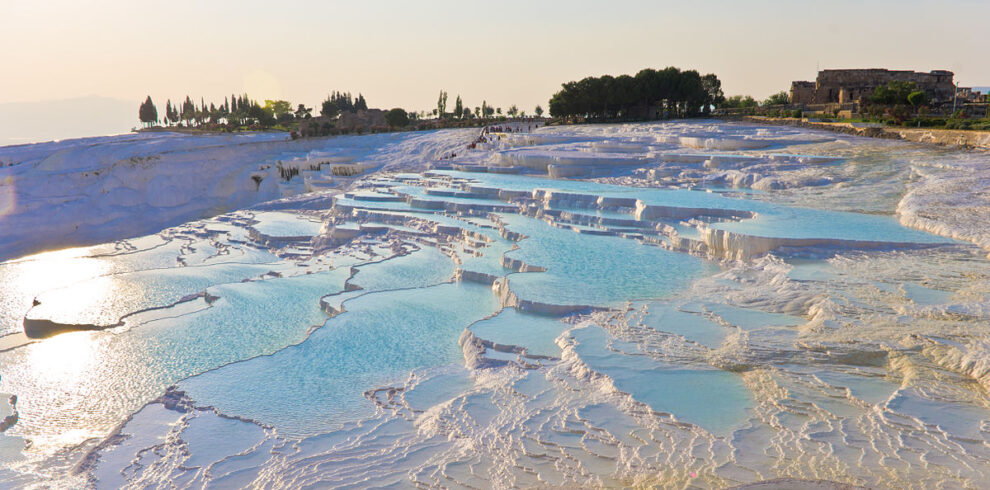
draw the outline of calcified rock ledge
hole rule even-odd
[[[110,324],[89,324],[61,323],[45,318],[32,317],[30,310],[23,320],[23,329],[28,338],[35,339],[47,338],[64,332],[112,329],[123,326],[128,317],[153,311],[170,309],[185,303],[201,300],[208,306],[220,298],[212,295],[207,290],[185,296],[173,303],[160,306],[155,306],[129,312],[121,317],[117,322]],[[36,301],[35,306],[42,304]]]
[[[400,191],[389,202],[405,201],[414,210],[442,211],[455,214],[488,216],[494,221],[498,217],[490,213],[513,212],[546,220],[553,226],[581,225],[572,228],[574,232],[619,236],[638,239],[678,251],[726,260],[748,260],[776,250],[872,249],[938,246],[907,242],[873,241],[826,238],[791,238],[755,236],[713,228],[710,224],[718,221],[755,219],[757,214],[750,211],[718,208],[697,208],[648,204],[639,199],[614,197],[558,191],[539,188],[529,192],[494,188],[484,188],[465,180],[451,178],[442,173],[426,172],[423,177],[444,180],[453,190],[446,192],[464,199],[476,198],[481,201],[505,201],[507,205],[491,204],[486,202],[472,203],[421,200]],[[362,199],[346,196],[347,202],[335,201],[333,210],[349,219],[397,219],[394,215],[384,218],[361,206]],[[332,239],[345,241],[367,232],[359,228],[344,228],[331,232]],[[629,218],[604,217],[553,208],[583,209],[590,212],[602,211],[628,215]],[[699,236],[695,238],[682,237],[671,224],[685,224],[696,229]],[[522,238],[503,228],[503,237],[516,241]],[[424,192],[440,195],[441,191],[427,187]],[[433,233],[451,233],[436,228]],[[418,184],[406,178],[405,184]],[[397,225],[407,218],[398,218]]]

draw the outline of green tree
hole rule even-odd
[[[360,94],[354,103],[354,111],[361,110],[367,110],[368,108],[366,101],[362,94],[358,93]]]
[[[149,94],[145,102],[141,103],[139,109],[139,120],[147,127],[153,126],[158,120],[158,115],[157,110]]]
[[[885,86],[876,87],[870,99],[874,103],[888,106],[902,104],[909,104],[908,97],[911,93],[917,91],[917,86],[915,82],[899,81],[891,81]]]
[[[312,108],[306,108],[304,104],[298,104],[295,114],[296,119],[307,119],[311,118]]]
[[[458,95],[455,102],[454,116],[458,118],[462,118],[464,111],[462,100],[460,96]]]
[[[544,110],[540,105],[536,105],[534,109],[535,114],[539,117],[542,117]]]
[[[926,93],[922,91],[914,91],[909,94],[906,98],[907,102],[914,107],[918,108],[922,106],[927,105],[929,101],[928,97]]]
[[[394,108],[385,113],[385,117],[386,123],[392,128],[401,128],[407,126],[409,123],[409,118],[407,113],[404,109],[398,108]]]
[[[447,93],[443,90],[441,90],[438,99],[437,106],[437,110],[438,116],[441,120],[445,117],[447,105]]]
[[[515,117],[519,112],[519,111],[516,105],[511,105],[507,111],[507,114],[512,117]]]
[[[789,96],[786,91],[781,91],[772,95],[763,102],[762,106],[787,105],[790,101]]]
[[[321,107],[321,116],[328,118],[333,118],[337,117],[341,113],[341,109],[337,103],[337,101],[333,95],[328,95],[327,99],[322,102]]]
[[[284,100],[266,100],[264,108],[267,112],[277,119],[284,114],[291,113],[291,103]]]
[[[248,99],[245,97],[241,104],[242,107],[246,107],[245,113],[248,118],[253,120],[258,124],[264,127],[272,127],[277,121],[277,120],[273,112],[261,106],[255,101],[245,101]]]
[[[929,99],[926,93],[922,91],[914,91],[909,94],[906,99],[915,109],[918,117],[918,126],[921,126],[922,109],[929,103]]]
[[[195,106],[188,94],[185,100],[182,105],[181,114],[181,119],[185,121],[186,126],[191,126],[191,122],[195,119],[196,115],[196,111]]]
[[[706,96],[703,112],[709,113],[712,108],[719,106],[725,99],[721,86],[721,82],[715,74],[707,74],[702,77],[702,87]]]

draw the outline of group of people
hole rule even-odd
[[[493,143],[496,141],[500,141],[500,135],[489,135],[486,127],[475,141],[468,145],[468,149],[476,149],[478,144],[484,144]]]
[[[530,132],[540,126],[540,123],[530,119],[526,119],[516,123],[508,123],[504,125],[488,126],[483,127],[477,139],[467,145],[467,149],[476,149],[479,144],[490,144],[501,141],[501,135],[496,133],[515,133]],[[444,154],[440,159],[442,160],[455,158],[457,153]]]

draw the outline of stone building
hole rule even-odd
[[[914,82],[920,90],[925,91],[934,104],[951,102],[955,88],[953,81],[953,72],[944,70],[934,70],[927,73],[902,70],[871,69],[820,70],[815,82],[803,81],[792,82],[790,97],[791,103],[804,105],[861,103],[867,100],[878,86],[884,86],[893,81]]]
[[[790,97],[790,102],[793,104],[811,104],[815,96],[816,83],[808,81],[794,81],[791,86]]]

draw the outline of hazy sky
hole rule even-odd
[[[536,103],[544,104],[561,82],[589,75],[633,73],[644,67],[675,66],[718,74],[728,95],[742,93],[761,98],[788,87],[792,79],[814,79],[816,68],[882,67],[925,70],[948,69],[965,85],[990,85],[990,0],[915,1],[911,0],[647,1],[516,0],[472,1],[184,1],[0,0],[0,103],[100,96],[134,101],[135,107],[149,93],[162,110],[166,96],[174,100],[188,94],[222,101],[224,94],[247,92],[255,99],[280,98],[315,106],[330,89],[363,92],[372,107],[431,109],[441,87],[453,98],[460,93],[470,107],[480,105],[483,99],[502,108],[514,103],[530,112]]]

